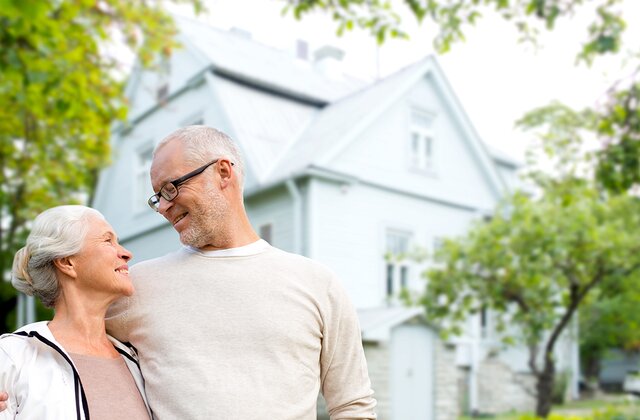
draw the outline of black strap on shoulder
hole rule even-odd
[[[137,354],[139,353],[137,349],[134,345],[129,342],[126,342],[122,341],[121,343],[127,347],[131,349]]]
[[[78,373],[74,365],[65,352],[52,342],[38,333],[38,332],[33,331],[28,332],[20,331],[12,334],[28,337],[34,337],[55,350],[68,362],[72,369],[74,375],[76,408],[77,419],[82,420],[80,409],[80,403],[79,398],[81,399],[83,412],[86,420],[90,420],[87,398]]]
[[[125,351],[121,349],[116,346],[113,347],[122,355],[131,361],[135,363],[139,370],[140,370],[140,366],[139,363],[135,358]]]

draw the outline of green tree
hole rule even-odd
[[[107,162],[109,151],[110,128],[115,121],[125,116],[126,108],[118,54],[108,54],[109,48],[127,48],[138,56],[141,64],[150,65],[158,54],[169,54],[177,45],[173,38],[176,31],[170,16],[163,10],[163,1],[143,2],[120,0],[97,1],[76,0],[42,1],[0,0],[0,107],[3,111],[0,120],[0,264],[0,331],[11,330],[10,315],[15,305],[15,293],[9,283],[11,263],[16,250],[23,245],[29,230],[29,222],[38,213],[46,208],[63,203],[86,202],[92,193],[98,172]],[[200,0],[172,0],[192,4],[197,12],[201,7]],[[113,39],[123,39],[119,44]]]
[[[582,371],[586,378],[597,380],[600,372],[600,363],[611,349],[620,349],[624,351],[635,352],[640,351],[640,313],[637,309],[640,305],[640,292],[637,287],[638,281],[638,276],[634,275],[617,285],[618,287],[607,290],[598,290],[580,310],[579,317],[579,333]]]
[[[464,41],[466,30],[477,23],[487,13],[495,13],[514,24],[521,34],[523,40],[535,42],[541,31],[551,30],[564,18],[570,17],[580,8],[592,7],[594,12],[592,22],[588,27],[585,41],[580,50],[579,57],[589,63],[599,54],[620,52],[626,22],[622,19],[619,7],[624,0],[600,0],[593,2],[578,0],[433,0],[426,1],[414,0],[405,0],[393,4],[388,0],[283,0],[286,4],[283,12],[293,14],[296,19],[301,19],[306,15],[316,11],[324,11],[330,13],[337,26],[338,35],[360,26],[366,30],[381,43],[390,38],[405,38],[409,36],[403,30],[399,11],[406,11],[420,23],[437,28],[434,45],[439,52],[446,52],[457,42]]]
[[[564,180],[547,188],[539,199],[517,193],[502,204],[490,222],[478,222],[461,238],[446,241],[436,258],[437,265],[427,272],[427,287],[418,302],[426,307],[428,318],[435,322],[440,321],[446,330],[455,333],[461,332],[460,324],[471,314],[487,307],[495,315],[498,329],[507,343],[521,342],[529,348],[529,366],[536,379],[537,403],[536,414],[545,417],[549,414],[555,373],[554,350],[560,336],[565,331],[589,294],[612,288],[640,269],[640,202],[625,194],[604,199],[595,188],[580,180]]]
[[[518,122],[521,127],[532,130],[537,141],[529,151],[528,177],[535,189],[529,194],[518,193],[506,198],[489,222],[476,222],[465,236],[448,241],[436,257],[437,265],[427,273],[427,287],[419,302],[424,305],[430,318],[441,321],[447,332],[461,333],[460,324],[471,313],[487,308],[496,315],[497,329],[506,343],[520,342],[529,348],[529,366],[536,378],[537,404],[536,411],[541,417],[549,414],[556,371],[554,350],[559,338],[580,310],[586,315],[582,326],[593,330],[584,332],[583,348],[598,342],[597,331],[603,332],[612,326],[603,323],[621,314],[609,313],[609,318],[599,319],[590,311],[601,305],[599,314],[608,309],[604,302],[637,302],[637,294],[634,289],[640,271],[640,244],[637,240],[640,234],[640,199],[628,194],[611,194],[599,188],[593,178],[598,154],[585,146],[584,139],[599,126],[601,115],[589,109],[578,112],[561,104],[554,103],[530,112]],[[623,341],[630,344],[637,339],[637,328],[629,327],[599,338],[603,344]]]

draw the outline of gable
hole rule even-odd
[[[129,101],[128,121],[135,121],[158,106],[158,90],[164,85],[168,87],[167,95],[174,94],[185,87],[195,75],[207,68],[208,64],[194,49],[189,47],[189,41],[182,37],[177,37],[181,45],[172,55],[168,63],[152,68],[144,69],[137,65],[134,69],[127,90],[127,97]]]
[[[324,164],[329,169],[380,185],[440,200],[476,208],[491,209],[498,197],[491,179],[488,175],[467,133],[461,125],[459,115],[442,94],[432,77],[426,75],[417,81],[411,89],[385,110],[383,114],[359,134],[331,159]],[[429,170],[417,169],[412,162],[412,113],[417,110],[429,116],[432,120],[433,146],[433,168]]]

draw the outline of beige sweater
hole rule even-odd
[[[230,256],[208,256],[186,248],[160,258],[140,263],[133,267],[131,273],[136,289],[135,295],[114,305],[107,320],[107,328],[110,334],[137,347],[149,403],[156,419],[218,419],[241,420],[245,419],[296,420],[316,418],[316,402],[319,389],[323,392],[332,419],[374,419],[375,400],[372,396],[356,313],[339,281],[323,266],[309,259],[267,246],[252,255]]]

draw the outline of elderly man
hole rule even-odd
[[[132,268],[131,275],[138,294],[116,303],[107,318],[107,330],[117,338],[131,343],[138,349],[149,402],[156,419],[315,419],[318,391],[323,393],[332,419],[375,419],[375,400],[372,396],[356,313],[338,280],[327,268],[309,259],[278,250],[259,238],[251,226],[244,208],[242,191],[243,161],[233,141],[223,133],[205,126],[190,126],[176,131],[159,143],[155,150],[151,170],[151,180],[155,193],[149,200],[150,206],[168,220],[179,234],[184,247],[163,257],[139,263]]]

